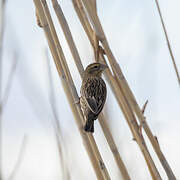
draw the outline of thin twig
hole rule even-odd
[[[146,107],[148,103],[148,101],[147,99],[144,105],[143,104],[142,113],[144,114]]]
[[[159,0],[155,0],[156,5],[157,7],[161,22],[165,36],[168,48],[172,61],[174,67],[178,82],[179,82],[179,86],[180,84],[180,77],[177,66],[175,60],[171,46],[167,32],[166,28],[162,15],[158,1]]]

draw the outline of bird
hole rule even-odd
[[[83,78],[81,87],[80,92],[81,95],[80,100],[80,104],[83,115],[85,119],[85,124],[84,129],[86,132],[90,132],[93,133],[94,131],[94,122],[98,117],[98,116],[101,112],[105,103],[107,94],[107,90],[106,85],[104,81],[101,77],[102,73],[107,67],[107,65],[99,63],[93,63],[89,65],[88,65],[83,74]]]

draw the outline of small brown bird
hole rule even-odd
[[[88,65],[84,72],[83,83],[82,81],[81,92],[80,103],[82,111],[86,121],[86,123],[84,127],[84,130],[87,132],[94,132],[94,119],[95,121],[98,117],[98,116],[102,110],[106,99],[107,90],[106,89],[106,85],[104,81],[101,77],[102,72],[107,68],[107,66],[103,64],[98,63],[95,63]]]

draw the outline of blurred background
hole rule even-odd
[[[84,179],[96,179],[95,175],[84,147],[58,76],[55,66],[49,51],[43,30],[37,26],[33,1],[13,0],[6,0],[5,12],[5,16],[3,25],[4,31],[3,37],[0,81],[0,94],[2,106],[2,110],[0,115],[1,129],[0,141],[1,145],[0,152],[2,179],[9,179],[12,174],[14,180],[56,180],[63,179],[62,174],[53,122],[56,118],[59,120],[66,164],[70,173],[71,179],[75,180]],[[121,67],[130,86],[135,95],[140,106],[144,106],[143,105],[147,99],[149,101],[145,113],[145,115],[152,131],[157,137],[163,152],[167,159],[177,178],[180,179],[180,158],[177,156],[180,151],[180,109],[180,89],[168,50],[158,12],[154,0],[145,1],[135,0],[131,1],[123,0],[117,0],[105,1],[97,0],[98,13],[106,35],[112,50]],[[112,132],[121,155],[126,165],[132,179],[145,180],[151,179],[144,159],[135,141],[132,140],[132,135],[112,93],[108,86],[108,95],[106,104],[104,110],[108,118],[108,124]],[[73,8],[71,0],[59,0],[61,6],[69,24],[84,66],[85,67],[90,63],[94,61],[93,51]],[[180,46],[180,22],[177,20],[180,15],[180,1],[176,0],[159,0],[161,10],[167,29],[170,41],[177,65],[180,70],[180,51],[177,50]],[[103,134],[98,121],[96,121],[94,135],[105,163],[113,180],[121,179],[112,155]],[[51,7],[51,10],[58,33],[58,35],[73,75],[73,79],[79,93],[81,82],[80,77],[76,68],[60,27],[55,16],[54,12]],[[163,178],[166,179],[165,174],[150,145],[150,150]],[[52,106],[52,98],[55,111]],[[50,1],[47,2],[52,7]]]

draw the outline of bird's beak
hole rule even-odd
[[[100,67],[102,71],[106,69],[107,67],[108,69],[108,66],[104,64],[100,64],[102,65]]]

